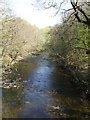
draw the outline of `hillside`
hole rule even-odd
[[[26,56],[32,52],[35,52],[36,50],[40,50],[42,45],[43,45],[44,41],[45,41],[43,36],[42,35],[40,30],[35,26],[33,26],[20,18],[7,18],[2,21],[3,28],[2,33],[3,52],[4,64],[10,64],[16,60],[17,59],[21,57],[22,57],[22,58]]]

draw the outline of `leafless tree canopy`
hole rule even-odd
[[[78,2],[74,2],[71,0],[71,4],[73,8],[75,17],[77,18],[78,22],[84,23],[85,24],[89,26],[90,26],[90,20],[87,14],[89,13],[86,13],[84,9],[79,5],[78,6]],[[79,16],[79,15],[80,12],[82,16],[83,14],[84,20]],[[89,3],[88,2],[84,2],[84,4],[86,4],[89,8]]]
[[[48,9],[52,7],[57,9],[56,15],[57,14],[59,14],[57,13],[61,10],[61,6],[66,2],[66,3],[69,2],[71,3],[72,8],[71,8],[67,10],[63,9],[65,13],[68,12],[72,11],[74,12],[70,14],[75,16],[75,17],[78,21],[79,22],[86,24],[88,26],[90,26],[90,22],[89,13],[88,14],[89,10],[90,2],[89,2],[85,0],[61,0],[60,2],[57,0],[46,0],[48,1],[44,0],[43,3],[45,8]]]

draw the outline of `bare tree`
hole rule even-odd
[[[78,20],[78,22],[80,22],[86,24],[87,26],[90,26],[90,18],[88,17],[88,15],[87,15],[88,13],[86,13],[84,9],[82,9],[83,4],[86,4],[88,10],[89,5],[90,5],[89,2],[83,2],[82,6],[81,6],[78,4],[78,1],[75,2],[74,0],[71,0],[71,5],[72,5],[74,12],[74,15],[75,15],[76,19]],[[79,15],[79,12],[83,16],[83,18]],[[84,18],[84,19],[83,19]]]
[[[71,8],[67,10],[63,9],[65,13],[72,11],[70,16],[70,18],[73,14],[78,21],[79,22],[84,24],[88,26],[90,26],[90,19],[88,13],[89,15],[88,11],[89,12],[90,1],[89,3],[87,0],[59,0],[61,1],[55,0],[46,0],[48,1],[44,0],[40,0],[44,2],[40,2],[44,5],[45,9],[48,9],[52,7],[57,9],[56,15],[57,14],[60,12],[62,6],[66,1],[66,3],[69,2],[70,2],[70,3],[72,7],[73,8]]]

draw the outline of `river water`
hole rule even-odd
[[[22,61],[19,66],[19,70],[17,74],[21,74],[21,78],[22,78],[18,84],[19,84],[19,87],[10,88],[10,89],[3,88],[3,110],[2,108],[3,114],[3,118],[49,118],[74,117],[82,117],[87,118],[89,117],[90,109],[89,102],[85,101],[82,101],[79,96],[75,89],[70,82],[70,75],[65,73],[63,70],[58,67],[50,60],[49,59],[47,54],[43,54],[45,55],[35,56],[37,57],[33,56],[32,58]],[[14,75],[13,79],[16,79]]]

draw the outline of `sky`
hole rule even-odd
[[[20,17],[28,22],[33,25],[35,25],[39,28],[43,28],[48,26],[52,26],[58,23],[61,23],[62,19],[61,21],[61,15],[59,14],[58,13],[55,17],[55,9],[51,8],[52,9],[40,9],[41,7],[40,3],[39,5],[40,0],[4,0],[8,5],[11,10],[12,10],[13,14],[17,16],[18,17]],[[64,9],[66,8],[70,8],[70,4],[64,4]],[[58,0],[56,1],[61,1],[59,0]],[[39,2],[36,2],[37,1]]]

